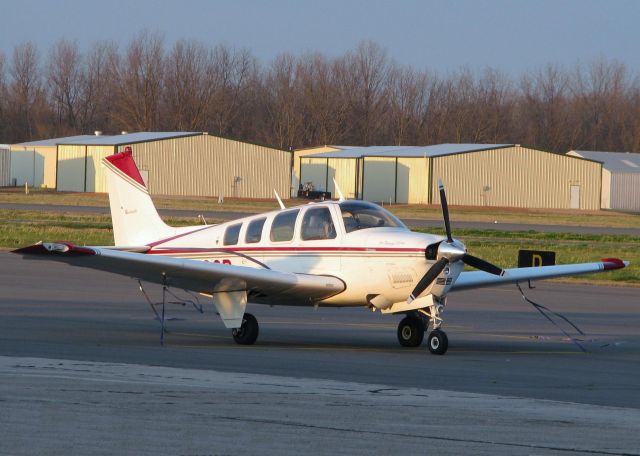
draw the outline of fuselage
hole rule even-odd
[[[203,225],[179,228],[174,236],[152,242],[147,254],[179,257],[219,263],[271,269],[287,272],[336,276],[345,283],[346,289],[341,293],[325,300],[322,304],[342,306],[367,306],[368,296],[379,294],[392,302],[405,300],[431,262],[425,258],[426,246],[442,241],[442,236],[412,232],[390,213],[379,206],[364,201],[326,201],[245,217],[216,225]]]

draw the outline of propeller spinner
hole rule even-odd
[[[445,268],[450,264],[460,261],[472,267],[491,274],[498,275],[504,275],[506,272],[502,269],[486,261],[467,253],[464,245],[453,239],[450,226],[448,204],[446,199],[446,195],[443,183],[439,179],[439,190],[445,228],[446,234],[446,239],[439,243],[437,250],[437,261],[427,271],[418,283],[408,298],[407,302],[410,303],[424,292],[436,279]]]

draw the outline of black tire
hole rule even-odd
[[[413,317],[405,317],[400,322],[398,326],[397,333],[398,340],[401,346],[408,347],[416,347],[420,345],[424,338],[425,327],[421,319]]]
[[[448,338],[445,332],[437,329],[431,332],[428,337],[428,346],[429,350],[432,354],[439,355],[444,355],[448,348]]]
[[[256,318],[251,314],[245,312],[243,319],[241,327],[232,330],[232,335],[236,343],[242,345],[250,345],[254,344],[257,339],[259,332],[259,326]]]

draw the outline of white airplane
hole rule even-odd
[[[115,247],[82,247],[67,243],[40,243],[14,251],[27,257],[52,259],[73,265],[116,273],[144,281],[199,293],[213,298],[213,303],[225,326],[231,329],[234,340],[240,344],[253,344],[258,337],[259,327],[256,318],[245,311],[247,303],[274,305],[319,306],[358,306],[386,314],[406,314],[397,327],[400,345],[412,347],[420,345],[429,326],[428,347],[432,354],[445,354],[449,341],[441,327],[448,294],[453,291],[539,279],[599,272],[623,268],[629,263],[618,259],[604,259],[599,262],[510,269],[504,270],[468,253],[463,243],[452,237],[445,191],[440,182],[440,193],[446,236],[412,232],[392,214],[378,205],[358,200],[346,200],[338,188],[339,201],[323,201],[286,209],[278,196],[281,209],[220,224],[183,227],[170,227],[161,220],[129,150],[105,158]],[[465,264],[480,271],[463,271]]]

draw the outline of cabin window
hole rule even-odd
[[[386,227],[401,228],[407,229],[405,225],[391,213],[377,205],[363,201],[353,201],[351,200],[340,203],[340,208],[346,233],[363,229]]]
[[[327,207],[319,207],[317,208],[310,208],[305,212],[302,223],[301,236],[302,240],[313,240],[334,239],[336,236],[336,231],[332,219],[330,211]]]
[[[276,242],[291,241],[293,238],[296,220],[299,210],[294,210],[277,214],[272,223],[270,235],[271,241]]]
[[[239,235],[242,224],[230,225],[226,230],[224,236],[224,245],[236,245],[239,239]]]
[[[260,242],[263,228],[266,218],[261,218],[251,221],[248,226],[245,237],[245,243],[256,243]]]

